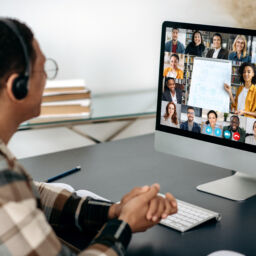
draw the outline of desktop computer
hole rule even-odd
[[[203,184],[198,184],[198,190],[234,200],[244,200],[256,194],[256,75],[255,71],[256,53],[256,31],[245,29],[172,22],[164,22],[162,26],[158,93],[155,144],[156,150],[223,168],[235,171],[234,175],[223,179]]]

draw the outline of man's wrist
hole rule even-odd
[[[133,216],[130,216],[126,214],[120,214],[120,217],[119,215],[118,220],[122,221],[128,224],[132,231],[133,233],[133,222],[134,222],[133,220]]]
[[[124,255],[126,249],[130,241],[132,232],[130,226],[125,222],[121,220],[115,219],[107,222],[103,228],[100,232],[100,233],[92,243],[92,244],[96,243],[100,243],[108,246],[111,247],[119,253],[121,253],[118,255]]]
[[[120,204],[114,203],[116,204],[112,204],[109,209],[108,214],[108,219],[113,219],[118,218],[120,211]]]

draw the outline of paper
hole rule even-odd
[[[107,201],[111,201],[110,200],[100,196],[90,191],[86,190],[79,190],[75,191],[73,187],[67,184],[63,183],[51,183],[49,184],[48,182],[48,185],[51,185],[56,187],[60,187],[67,190],[72,193],[74,193],[75,192],[78,196],[83,197],[92,197],[94,199]]]
[[[231,79],[232,65],[231,61],[221,60],[215,60],[207,58],[195,58],[194,63],[188,103],[188,105],[201,108],[212,110],[216,110],[221,112],[228,113],[229,109],[230,99],[228,94],[224,88],[224,83],[231,84]]]
[[[90,191],[86,190],[77,190],[76,193],[78,196],[83,197],[88,197],[88,196],[93,198],[95,199],[107,201],[111,201],[94,193]]]
[[[40,105],[44,106],[48,106],[65,105],[76,105],[87,106],[91,105],[91,99],[80,99],[76,100],[63,101],[51,102],[44,102]]]
[[[85,86],[85,81],[82,79],[70,79],[66,80],[51,80],[53,81],[47,80],[46,84],[46,88],[57,88],[61,87],[59,88],[68,87]]]

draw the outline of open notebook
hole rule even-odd
[[[107,201],[111,201],[94,193],[90,191],[86,190],[79,190],[75,191],[75,189],[71,186],[67,184],[63,183],[51,183],[49,184],[48,182],[48,185],[57,186],[55,187],[60,187],[69,191],[73,193],[76,193],[78,196],[83,197],[88,197],[88,196],[93,198],[95,199]]]

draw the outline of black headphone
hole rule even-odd
[[[28,92],[28,83],[30,71],[30,66],[29,57],[26,45],[17,27],[14,22],[8,19],[6,19],[0,18],[0,22],[4,24],[15,34],[18,39],[23,50],[25,61],[25,70],[24,74],[20,74],[13,82],[12,91],[16,99],[20,100],[25,98],[27,96]]]
[[[222,48],[222,43],[223,39],[222,41],[222,35],[219,33],[215,33],[212,35],[211,42],[212,44],[213,42],[213,37],[216,36],[220,38],[221,42],[221,46]]]

